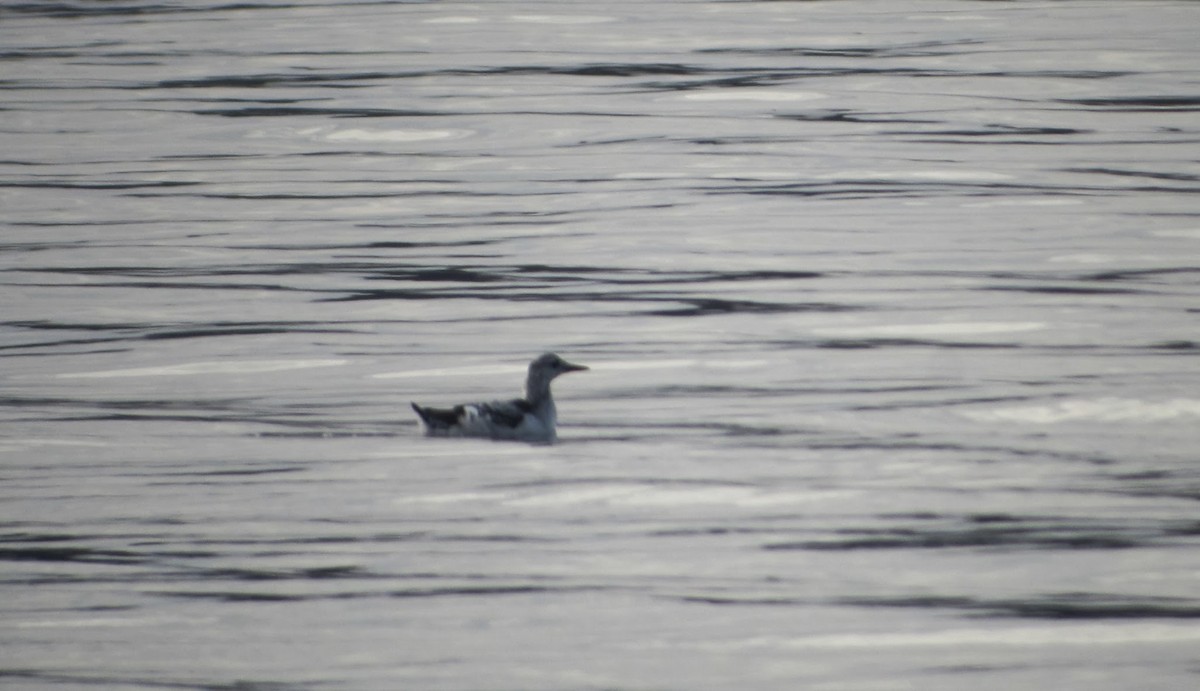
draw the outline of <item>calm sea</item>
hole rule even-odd
[[[406,2],[333,0],[0,2],[0,684],[3,688],[284,691],[1080,690],[1176,691],[1200,685],[1200,2],[1183,1],[571,1]],[[422,439],[408,401],[437,405],[518,395],[527,361],[547,349],[592,368],[556,382],[561,441],[553,446]]]

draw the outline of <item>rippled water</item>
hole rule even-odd
[[[0,6],[0,129],[2,433],[0,441],[0,677],[5,688],[290,689],[1184,689],[1200,677],[1200,367],[1200,83],[1197,2],[432,2],[272,1],[237,3],[70,0]],[[593,369],[558,381],[560,444],[544,446],[421,439],[408,400],[437,404],[517,394],[527,360],[548,348]]]

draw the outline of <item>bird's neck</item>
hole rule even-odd
[[[526,382],[525,391],[526,399],[535,406],[542,402],[551,400],[550,383],[549,379],[531,372]]]

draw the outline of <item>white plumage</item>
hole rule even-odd
[[[473,437],[534,442],[553,442],[556,438],[556,408],[551,393],[550,385],[554,378],[564,373],[587,370],[585,366],[569,363],[553,353],[546,353],[534,360],[529,366],[524,398],[493,402],[463,404],[448,408],[427,407],[412,403],[413,408],[420,418],[426,436]]]

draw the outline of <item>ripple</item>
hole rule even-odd
[[[464,130],[409,130],[391,129],[387,130],[375,129],[344,129],[325,134],[324,138],[329,141],[340,142],[414,142],[437,141],[462,138],[468,136],[472,133]]]
[[[933,632],[837,634],[785,639],[765,639],[762,644],[793,649],[846,649],[879,650],[894,648],[958,648],[962,646],[989,646],[1046,648],[1057,646],[1110,646],[1134,644],[1183,644],[1200,641],[1200,628],[1190,624],[1156,624],[1134,623],[1117,626],[1110,622],[1102,624],[1079,624],[1056,626],[1052,628],[1030,626],[997,628],[946,628]]]
[[[1010,422],[1045,425],[1076,421],[1148,423],[1200,418],[1200,399],[1174,399],[1159,401],[1106,397],[1094,399],[1065,401],[1050,405],[1043,405],[1008,407],[985,410],[962,411],[960,415],[979,422]]]
[[[1175,522],[1152,522],[1121,524],[1066,517],[1015,516],[1006,514],[973,514],[959,517],[924,516],[902,522],[898,519],[889,520],[893,525],[881,528],[838,529],[833,536],[795,541],[781,541],[764,544],[763,548],[769,551],[941,550],[948,549],[1010,550],[1015,549],[1061,550],[1124,550],[1163,544],[1186,543],[1192,537]]]
[[[1087,593],[1064,593],[1023,599],[995,599],[959,598],[942,596],[926,598],[866,598],[845,600],[847,604],[872,607],[922,608],[961,610],[981,616],[1005,618],[1068,620],[1191,619],[1200,618],[1200,603],[1184,598],[1133,596],[1115,594]]]
[[[530,15],[522,14],[509,16],[510,21],[524,23],[558,25],[588,25],[606,23],[617,21],[617,18],[609,16],[600,16],[565,14],[544,15],[546,14]]]
[[[210,374],[253,374],[328,367],[344,366],[349,361],[338,359],[311,359],[309,360],[256,360],[182,363],[173,365],[87,372],[65,373],[56,376],[61,379],[93,379],[127,377],[192,376]]]
[[[903,324],[821,327],[812,330],[816,335],[824,336],[858,338],[899,337],[918,337],[963,336],[1017,333],[1036,331],[1046,328],[1046,324],[1039,322],[951,322],[949,323]]]
[[[734,90],[720,91],[690,92],[682,94],[681,98],[694,101],[749,101],[772,102],[787,102],[816,100],[828,97],[824,93],[763,89],[742,88]]]

